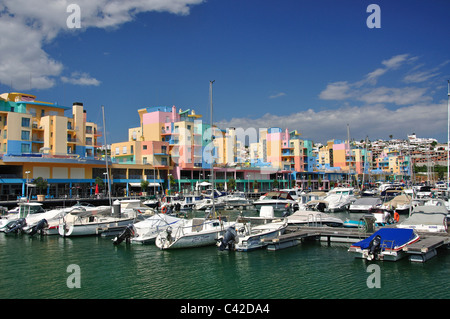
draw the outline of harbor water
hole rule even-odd
[[[277,251],[258,250],[250,252],[237,252],[219,251],[215,246],[182,250],[162,251],[153,245],[121,244],[114,247],[111,238],[96,237],[65,238],[58,236],[7,235],[0,233],[0,263],[1,267],[0,298],[5,299],[192,299],[377,299],[449,299],[450,250],[441,249],[435,257],[425,263],[412,263],[407,258],[396,262],[370,262],[354,258],[347,250],[350,244],[307,241],[293,247]],[[379,287],[369,287],[371,273],[369,265],[379,265],[378,281]],[[350,216],[346,213],[334,213],[343,220]],[[78,276],[75,280],[79,286],[74,288],[72,279],[76,272]]]

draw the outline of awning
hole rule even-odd
[[[132,187],[141,187],[141,183],[129,183],[129,186]],[[155,183],[152,182],[147,185],[150,187],[156,187],[154,186],[159,187],[160,185],[160,184],[155,182]]]

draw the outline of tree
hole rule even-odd
[[[232,189],[234,190],[236,187],[236,182],[234,178],[230,178],[227,182],[227,189],[231,190]]]
[[[146,191],[149,185],[149,182],[146,180],[141,180],[140,187],[141,185],[141,189],[143,192],[147,192]]]
[[[39,195],[43,195],[44,194],[46,190],[48,185],[48,181],[42,178],[43,177],[37,177],[33,182],[36,186]]]

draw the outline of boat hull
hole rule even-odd
[[[127,219],[123,219],[114,221],[98,222],[90,224],[89,223],[83,224],[59,224],[58,231],[60,235],[65,237],[80,236],[88,236],[99,235],[105,230],[111,227],[125,226],[133,222],[135,218],[131,218]]]
[[[246,252],[262,248],[268,245],[267,241],[276,238],[284,233],[286,225],[277,229],[261,234],[256,235],[252,235],[244,238],[240,238],[238,243],[235,244],[235,251]]]

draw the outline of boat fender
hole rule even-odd
[[[230,226],[227,230],[222,239],[219,247],[219,250],[224,251],[228,245],[229,250],[232,250],[233,248],[234,243],[236,239],[237,233],[234,226]]]
[[[130,224],[122,231],[123,232],[113,239],[113,243],[114,245],[118,245],[125,240],[128,244],[130,240],[135,234],[135,229],[133,225],[134,224]]]
[[[399,214],[396,210],[394,213],[394,220],[397,222],[399,222],[400,218]]]
[[[41,219],[36,225],[32,227],[30,232],[29,233],[30,236],[36,235],[35,234],[39,231],[43,232],[41,231],[45,228],[48,227],[48,223],[46,219]]]

